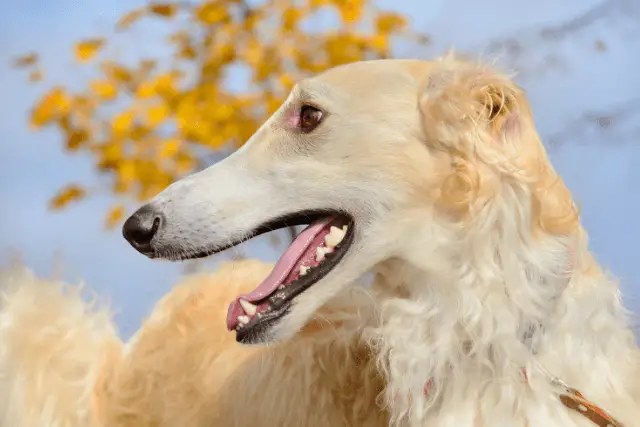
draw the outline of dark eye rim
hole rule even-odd
[[[305,103],[300,106],[299,111],[299,120],[298,129],[303,133],[308,133],[312,132],[320,126],[324,121],[326,114],[323,110],[315,105],[309,103]],[[320,117],[315,125],[309,128],[304,128],[302,125],[302,116],[305,110],[306,109],[312,109],[320,113]]]

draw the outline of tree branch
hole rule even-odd
[[[561,130],[550,135],[546,139],[549,150],[557,149],[571,140],[584,144],[587,140],[595,138],[620,145],[628,143],[630,139],[640,140],[640,98],[634,98],[599,111],[586,111],[576,119],[570,122]]]

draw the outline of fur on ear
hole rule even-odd
[[[534,228],[553,234],[571,234],[578,226],[578,213],[569,192],[550,164],[533,122],[533,118],[524,92],[509,78],[481,64],[459,59],[450,54],[439,59],[439,66],[430,74],[428,83],[420,98],[420,107],[427,144],[433,148],[447,152],[451,158],[450,172],[443,180],[440,187],[440,203],[449,210],[468,218],[475,217],[474,213],[491,201],[499,197],[506,185],[512,188],[516,186],[527,196]]]

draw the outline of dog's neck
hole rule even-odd
[[[456,249],[438,254],[435,262],[425,262],[426,253],[415,250],[405,257],[388,260],[378,266],[376,286],[387,295],[381,307],[381,323],[375,332],[380,338],[379,356],[390,379],[386,397],[393,401],[393,408],[406,408],[406,412],[393,415],[399,418],[426,419],[429,408],[448,400],[459,401],[465,393],[467,399],[474,399],[493,386],[523,387],[522,370],[543,364],[554,374],[579,387],[605,386],[611,378],[621,379],[631,372],[631,368],[616,366],[620,357],[630,356],[633,348],[633,336],[620,301],[616,283],[606,278],[589,253],[582,229],[572,237],[544,237],[534,242],[522,241],[522,237],[499,230],[489,234],[467,237]],[[607,376],[589,377],[594,359],[599,359]],[[427,242],[420,242],[418,232],[414,248],[428,247]],[[423,397],[424,384],[429,379],[431,387],[429,394]]]

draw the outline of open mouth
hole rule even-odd
[[[273,230],[294,224],[300,225],[305,223],[309,224],[294,240],[279,259],[270,274],[253,291],[238,296],[229,306],[227,317],[227,329],[236,331],[236,340],[240,342],[250,342],[261,335],[287,313],[293,299],[320,280],[336,266],[347,251],[353,240],[353,220],[343,214],[331,213],[323,215],[299,214],[278,222],[278,227],[269,227]]]

